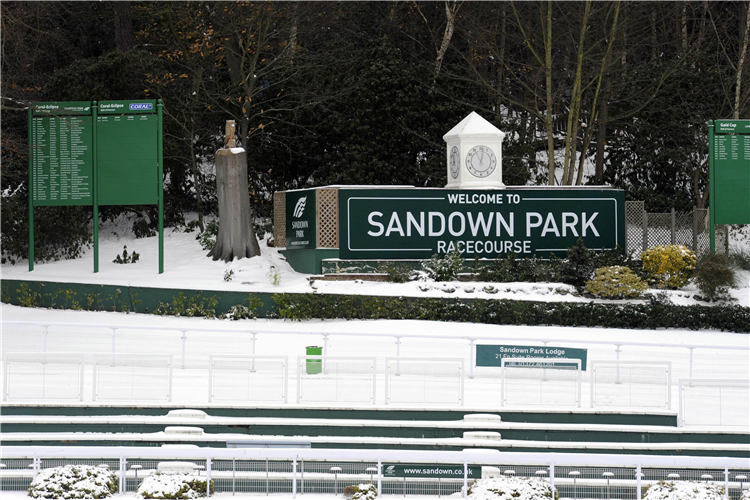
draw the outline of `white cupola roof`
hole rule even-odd
[[[477,137],[478,138],[498,138],[502,141],[505,134],[477,113],[473,111],[442,137],[447,141],[453,138]]]

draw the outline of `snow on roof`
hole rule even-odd
[[[472,112],[443,136],[444,141],[454,137],[479,136],[485,136],[498,137],[502,140],[505,134],[477,113],[472,111]]]

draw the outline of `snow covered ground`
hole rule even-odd
[[[187,233],[166,228],[164,237],[165,257],[164,274],[158,275],[158,237],[136,239],[129,228],[130,222],[122,218],[118,222],[100,228],[99,261],[99,273],[93,273],[93,249],[89,247],[79,259],[35,264],[34,271],[28,272],[28,261],[19,261],[15,265],[5,264],[0,269],[3,278],[61,282],[76,282],[119,285],[225,291],[288,293],[313,292],[307,275],[295,272],[276,249],[266,246],[265,239],[261,241],[261,256],[226,263],[209,259],[196,238],[197,232]],[[401,284],[361,281],[316,281],[317,293],[378,295],[383,296],[416,296],[443,297],[447,296],[544,301],[571,301],[586,302],[591,299],[555,293],[557,289],[572,290],[565,284],[526,283],[492,283],[500,292],[491,295],[481,290],[487,283],[454,283],[455,292],[448,295],[440,284],[433,284],[424,292],[416,282]],[[739,277],[739,288],[731,292],[740,305],[750,306],[750,272],[740,272]],[[693,298],[697,289],[693,284],[682,290],[668,292],[674,303],[682,305],[706,304]],[[125,245],[129,253],[136,251],[141,255],[136,264],[116,264],[112,262],[118,254],[122,254]],[[745,230],[732,245],[744,249],[750,240],[744,237]],[[278,286],[272,284],[271,274],[272,265],[280,277]],[[224,281],[224,275],[231,270],[235,275],[232,281]]]
[[[673,412],[677,404],[676,380],[688,376],[718,378],[747,378],[750,336],[712,331],[697,332],[672,330],[642,331],[588,328],[531,327],[410,321],[322,321],[292,322],[276,320],[257,320],[250,323],[118,313],[28,309],[2,304],[4,352],[41,352],[43,346],[51,352],[79,352],[87,355],[84,401],[92,399],[92,355],[113,352],[115,341],[109,329],[51,329],[48,338],[41,339],[41,330],[10,324],[14,321],[119,326],[116,353],[144,353],[173,355],[173,362],[184,369],[175,371],[173,402],[205,403],[208,396],[207,355],[255,354],[289,356],[290,370],[289,403],[295,402],[296,388],[295,372],[297,356],[305,354],[305,346],[327,343],[327,354],[343,356],[375,356],[379,365],[375,404],[385,404],[383,372],[385,356],[458,357],[465,359],[465,371],[471,371],[471,344],[465,339],[486,337],[476,343],[539,345],[544,341],[557,345],[589,349],[589,360],[615,360],[617,342],[639,343],[643,346],[625,346],[620,359],[635,361],[672,361]],[[76,260],[37,264],[31,273],[26,262],[1,266],[4,278],[209,290],[256,292],[312,292],[308,275],[294,272],[277,250],[261,244],[262,256],[227,263],[212,261],[196,240],[196,234],[169,230],[165,232],[165,273],[157,274],[157,238],[134,239],[126,220],[120,219],[119,223],[102,228],[100,246],[100,273],[93,273],[92,249]],[[496,294],[481,293],[482,283],[455,283],[456,291],[450,295],[494,299],[507,298],[541,301],[586,301],[590,300],[554,291],[571,288],[561,284],[527,283],[494,284],[501,291]],[[423,292],[424,283],[397,284],[361,281],[317,282],[317,293],[348,293],[395,296],[447,296],[440,284],[430,284],[432,288]],[[476,368],[476,378],[466,378],[464,406],[478,408],[499,407],[499,369]],[[750,305],[750,272],[741,275],[741,288],[732,292],[741,305]],[[128,252],[136,251],[142,256],[137,264],[116,264],[111,261],[127,244]],[[675,304],[694,304],[694,285],[683,290],[670,292]],[[587,408],[589,399],[588,373],[584,373],[581,407]],[[735,347],[740,349],[697,349],[690,355],[689,345]],[[570,397],[567,391],[547,391],[554,405],[558,396]],[[273,285],[270,273],[273,265],[281,277],[278,286]],[[320,400],[320,404],[336,403],[355,404],[342,395],[343,401]],[[127,332],[127,326],[154,329],[148,333],[137,330]],[[259,333],[251,348],[248,330]],[[224,281],[226,271],[234,271],[233,281]],[[221,341],[215,334],[196,330],[221,330]],[[180,330],[191,331],[180,344]],[[524,396],[528,389],[520,387],[515,394]],[[532,389],[541,395],[541,386]],[[523,397],[515,403],[524,406]]]

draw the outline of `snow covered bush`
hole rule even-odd
[[[696,253],[682,245],[653,246],[640,254],[643,265],[643,269],[649,277],[649,282],[659,288],[665,288],[676,289],[684,287],[690,279],[697,263]]]
[[[473,500],[537,500],[558,499],[559,496],[556,490],[546,481],[540,478],[528,477],[499,477],[495,478],[481,479],[474,482],[469,489],[469,498]]]
[[[609,299],[632,298],[640,296],[649,287],[634,273],[629,268],[622,266],[612,266],[596,269],[594,279],[586,282],[586,291],[600,297]]]
[[[651,485],[647,490],[643,500],[722,500],[724,496],[724,487],[712,483],[692,481],[683,481],[667,482],[660,480],[657,484]]]
[[[206,487],[206,480],[195,475],[183,473],[162,473],[164,472],[146,477],[136,491],[137,498],[148,499],[192,499],[207,496]],[[213,480],[210,485],[212,494],[214,490]]]
[[[110,498],[118,489],[117,479],[116,475],[105,468],[82,465],[67,465],[65,466],[45,469],[41,471],[30,485],[28,492],[29,496],[33,498],[58,499],[95,499]]]
[[[750,489],[745,489],[742,493],[740,500],[750,500]]]
[[[458,274],[463,265],[463,260],[460,250],[456,249],[446,253],[443,257],[437,254],[426,260],[421,263],[422,268],[427,274],[428,278],[441,282],[454,281],[458,279]]]
[[[360,484],[358,485],[354,485],[348,486],[344,489],[343,493],[345,497],[354,500],[374,500],[377,496],[377,488],[372,484]]]

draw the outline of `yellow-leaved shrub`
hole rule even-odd
[[[648,285],[642,280],[630,269],[624,266],[611,266],[596,269],[594,278],[586,283],[585,287],[586,291],[599,297],[610,299],[633,298],[640,296],[644,291],[648,289]]]
[[[682,245],[665,245],[652,247],[641,253],[641,258],[644,270],[649,276],[649,282],[659,288],[677,289],[685,286],[691,278],[697,262],[696,253]]]

